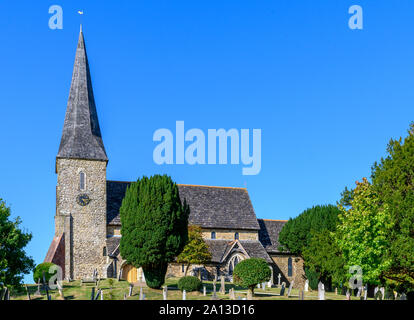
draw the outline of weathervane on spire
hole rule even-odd
[[[84,14],[83,10],[78,10],[78,14],[80,15],[80,31],[82,31],[82,15]]]

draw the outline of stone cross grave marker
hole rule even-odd
[[[321,300],[325,300],[325,290],[324,286],[322,282],[319,282],[318,285],[318,299]]]
[[[295,281],[292,281],[289,286],[288,291],[288,297],[290,297],[294,282]]]
[[[304,289],[305,292],[308,292],[309,288],[309,281],[308,278],[305,282]]]
[[[280,296],[284,296],[285,288],[285,284],[283,281],[280,292]]]
[[[168,293],[168,289],[167,286],[164,286],[163,289],[163,300],[167,300]]]
[[[278,277],[278,288],[281,284],[281,275],[279,272]]]
[[[224,295],[225,293],[225,280],[224,276],[221,276],[221,282],[220,293]]]
[[[203,286],[203,296],[206,296],[206,286]]]

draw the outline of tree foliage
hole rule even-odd
[[[181,202],[177,186],[168,175],[156,175],[150,178],[144,177],[128,187],[120,209],[122,227],[121,232],[120,253],[127,262],[135,267],[143,267],[147,285],[152,288],[158,288],[163,284],[168,263],[173,261],[175,257],[181,253],[188,239],[188,233],[187,228],[188,224],[189,208],[185,201]]]
[[[270,280],[271,276],[271,271],[268,264],[264,259],[260,258],[251,258],[240,261],[235,267],[233,274],[235,283],[248,288],[251,294],[253,295],[255,286],[260,283],[265,282]]]
[[[200,290],[202,286],[202,282],[196,277],[192,276],[185,276],[181,278],[180,278],[177,284],[178,289],[182,291],[185,290],[188,292],[196,291]]]
[[[318,205],[304,211],[300,215],[293,219],[291,218],[283,227],[279,235],[279,242],[281,246],[280,249],[284,251],[288,251],[293,254],[302,256],[303,249],[309,246],[312,235],[311,231],[314,230],[320,231],[325,230],[334,231],[338,222],[339,209],[333,205]]]
[[[49,272],[51,267],[55,266],[55,264],[49,262],[45,262],[36,266],[36,267],[33,272],[33,279],[35,283],[39,283],[37,282],[43,283],[43,273],[45,274],[45,278],[46,284],[48,284],[50,279],[57,271],[55,271],[51,273]]]
[[[23,278],[23,275],[28,273],[33,270],[34,262],[32,258],[27,256],[24,249],[32,238],[31,233],[24,232],[20,228],[21,221],[19,217],[12,221],[9,220],[10,214],[10,208],[5,206],[6,205],[2,199],[0,199],[0,287],[6,286],[19,287]]]
[[[390,243],[389,249],[385,254],[385,259],[391,261],[388,269],[384,271],[383,275],[389,282],[408,290],[414,290],[414,123],[412,123],[408,132],[408,136],[404,140],[400,139],[396,140],[391,139],[387,148],[387,156],[381,159],[380,163],[375,163],[372,168],[372,179],[373,187],[378,195],[382,206],[387,208],[388,212],[393,224],[393,228],[388,235],[388,239]]]
[[[319,279],[323,279],[325,284],[332,282],[332,284],[337,286],[344,281],[344,267],[345,263],[341,250],[338,246],[335,237],[335,233],[326,229],[321,231],[311,230],[311,238],[308,246],[303,251],[303,257],[307,268],[318,275],[318,280],[311,285],[312,289],[316,290]]]
[[[183,250],[177,258],[177,262],[186,264],[185,275],[186,275],[188,268],[190,264],[194,264],[203,265],[207,263],[211,260],[211,254],[209,251],[208,246],[202,237],[202,231],[201,227],[197,226],[188,226],[188,241],[186,245]]]
[[[371,284],[379,284],[382,272],[388,268],[390,263],[389,259],[384,259],[385,254],[390,247],[388,236],[394,226],[390,218],[388,206],[382,204],[375,190],[365,177],[362,182],[357,182],[357,186],[353,191],[353,198],[348,209],[340,205],[341,214],[339,215],[340,223],[337,231],[338,245],[342,252],[345,262],[345,268],[344,273],[348,271],[350,266],[356,265],[361,267],[363,272],[363,282]],[[348,274],[348,278],[352,275]]]

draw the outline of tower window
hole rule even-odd
[[[292,258],[289,257],[288,262],[288,276],[291,277],[292,277],[293,274],[292,269]]]
[[[216,232],[214,231],[212,232],[211,233],[211,239],[216,239]]]
[[[234,236],[234,239],[237,240],[239,239],[239,234],[237,231]]]
[[[86,182],[85,174],[84,172],[80,172],[80,190],[85,190],[85,186]]]

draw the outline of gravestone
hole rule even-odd
[[[41,296],[40,285],[40,279],[38,279],[37,288],[37,290],[34,295],[37,296]]]
[[[321,300],[325,300],[325,291],[324,284],[321,282],[319,282],[318,285],[318,299]]]
[[[356,297],[361,297],[362,287],[359,287],[357,293]]]
[[[385,288],[383,287],[381,287],[380,290],[382,296],[382,300],[386,299],[385,298]]]
[[[303,290],[299,292],[299,298],[300,300],[304,300],[304,290]]]
[[[224,276],[221,276],[221,280],[220,293],[224,295],[225,293],[225,280]]]
[[[64,300],[63,287],[61,281],[58,280],[57,282],[57,286],[60,297]]]
[[[266,289],[266,285],[263,281],[262,286],[262,290],[265,291]]]
[[[213,294],[215,298],[216,296],[216,279],[214,279],[213,284]]]
[[[131,297],[132,296],[133,288],[133,284],[130,284],[129,287],[129,291],[128,296]]]
[[[364,300],[367,300],[368,288],[368,287],[366,284],[364,287]]]
[[[284,296],[285,288],[285,284],[283,281],[280,292],[280,296]]]
[[[167,286],[164,286],[163,289],[163,300],[167,300],[168,293],[168,289]]]
[[[292,281],[289,286],[288,291],[288,292],[287,296],[290,297],[294,282],[295,281]]]
[[[100,299],[103,300],[104,300],[104,295],[102,290],[101,289]]]
[[[31,300],[30,293],[26,284],[25,287],[27,295],[28,300]]]
[[[139,300],[144,300],[143,296],[144,296],[143,292],[143,288],[141,285],[140,289]]]
[[[350,292],[349,287],[346,292],[346,300],[350,300]]]
[[[183,290],[182,295],[182,300],[186,300],[186,290]]]
[[[304,290],[306,292],[310,291],[309,290],[309,281],[308,279],[305,281]]]
[[[235,297],[234,288],[230,288],[229,293],[229,299],[231,300],[235,300]]]
[[[203,286],[203,296],[206,296],[206,286]]]
[[[270,279],[267,283],[267,287],[270,288],[272,287],[272,282]]]
[[[98,300],[98,299],[101,294],[101,289],[98,289],[98,290],[94,298],[94,300]]]
[[[258,283],[257,286],[258,289],[260,289],[260,283]]]
[[[407,297],[405,293],[403,293],[400,295],[400,299],[398,300],[407,300]]]
[[[95,294],[95,287],[92,287],[91,291],[92,289],[91,294],[91,300],[94,300]]]
[[[376,288],[375,286],[374,293],[374,299],[377,300],[377,294],[379,290],[379,289],[378,285]]]
[[[279,272],[278,277],[278,288],[281,284],[281,275]]]

